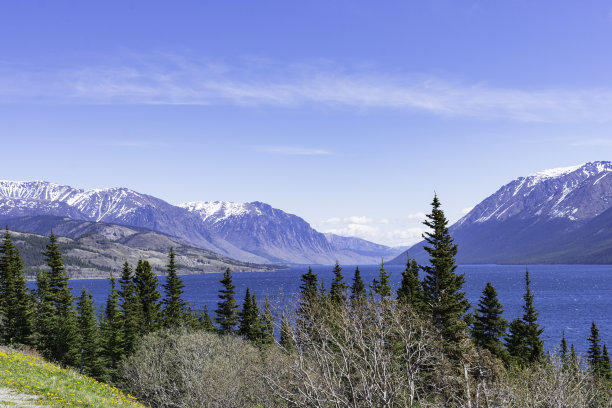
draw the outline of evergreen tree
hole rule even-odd
[[[408,257],[406,268],[402,273],[402,279],[400,287],[397,291],[397,300],[400,305],[408,305],[418,312],[422,311],[424,307],[424,303],[422,285],[419,278],[419,267],[415,259],[411,259]]]
[[[351,287],[351,292],[350,299],[352,304],[365,301],[366,297],[367,297],[365,285],[361,277],[361,274],[358,266],[357,265],[354,275]]]
[[[0,251],[0,308],[1,332],[0,341],[10,344],[33,344],[34,326],[34,298],[28,290],[24,270],[24,266],[18,250],[13,244],[7,227]]]
[[[521,318],[516,318],[510,323],[509,327],[508,334],[505,338],[505,343],[507,351],[514,363],[520,367],[526,366],[529,361],[528,356],[530,355],[526,339],[527,333],[527,328],[525,323]]]
[[[578,368],[579,364],[579,361],[577,355],[575,351],[574,345],[572,342],[570,349],[570,361],[571,367]]]
[[[391,296],[391,288],[389,284],[390,280],[390,273],[384,269],[384,262],[381,262],[381,266],[379,270],[379,279],[373,279],[371,286],[372,290],[377,294],[383,299],[387,298]]]
[[[606,344],[603,345],[602,360],[602,375],[609,379],[612,378],[612,370],[610,358],[607,348]]]
[[[123,347],[123,333],[124,325],[120,308],[119,307],[119,294],[116,285],[116,281],[111,271],[110,276],[111,290],[108,296],[104,313],[104,318],[101,325],[102,341],[102,346],[103,354],[107,360],[111,377],[113,377],[117,369],[117,365],[124,352]]]
[[[207,331],[214,331],[214,327],[213,322],[208,310],[207,305],[205,305],[203,315],[202,314],[200,321],[201,328]]]
[[[49,283],[48,272],[38,270],[36,277],[36,286],[35,295],[36,299],[35,342],[37,349],[45,356],[50,357],[53,349],[55,328],[57,322],[55,318],[56,312],[56,307],[50,292]]]
[[[132,269],[127,260],[123,266],[121,277],[119,281],[120,287],[119,296],[121,305],[122,323],[122,350],[124,355],[130,355],[134,350],[142,329],[142,316],[141,307],[138,296],[136,294],[136,288],[134,282],[134,278]]]
[[[141,309],[141,327],[142,333],[147,333],[155,330],[159,322],[159,315],[160,305],[159,300],[162,296],[157,289],[158,283],[156,275],[152,272],[152,268],[148,261],[139,260],[136,267],[134,277],[135,292]]]
[[[333,305],[344,305],[347,300],[347,292],[348,286],[344,280],[342,273],[342,269],[337,260],[333,270],[334,276],[330,290],[330,299]]]
[[[561,360],[565,369],[569,367],[570,358],[568,345],[566,339],[564,330],[563,329],[561,344],[560,343],[560,348]]]
[[[104,378],[104,365],[101,358],[101,339],[97,320],[95,316],[95,309],[93,304],[92,295],[85,289],[83,289],[77,303],[78,319],[80,337],[80,367],[81,373],[99,379]]]
[[[261,321],[260,328],[261,326],[260,338],[259,343],[265,347],[273,344],[275,340],[274,333],[274,317],[271,310],[270,300],[267,295],[264,302],[264,312],[261,317]],[[255,299],[252,301],[255,302]]]
[[[456,354],[461,351],[460,345],[467,333],[467,324],[463,317],[471,305],[465,297],[465,293],[461,291],[465,280],[464,276],[456,273],[455,257],[457,253],[457,247],[449,233],[447,226],[448,222],[443,212],[440,208],[440,203],[436,194],[432,203],[432,212],[427,215],[427,220],[423,223],[432,230],[423,234],[426,244],[424,248],[429,255],[429,265],[423,267],[425,274],[423,285],[423,289],[425,304],[425,310],[431,318],[434,325],[439,331],[445,350],[450,354]]]
[[[506,361],[506,351],[500,339],[504,334],[508,325],[507,319],[502,318],[503,308],[498,299],[497,291],[489,281],[486,285],[478,305],[475,320],[472,329],[472,336],[477,347],[486,349],[501,359]]]
[[[49,269],[47,273],[48,285],[48,298],[53,306],[52,329],[44,333],[51,337],[41,341],[50,348],[43,350],[47,357],[64,364],[76,365],[78,358],[79,333],[76,313],[74,307],[74,301],[65,271],[62,258],[55,235],[51,231],[49,243],[44,254]]]
[[[594,322],[592,322],[591,331],[590,335],[588,339],[589,343],[589,347],[587,355],[587,362],[590,368],[594,375],[599,377],[605,374],[603,367],[604,365],[602,351],[599,334],[599,330]]]
[[[163,301],[163,315],[164,325],[167,327],[176,326],[184,322],[186,317],[187,305],[182,297],[184,285],[177,273],[177,268],[175,262],[175,255],[172,247],[168,257],[168,263],[167,268],[168,274],[164,285],[165,297]]]
[[[317,275],[313,273],[312,269],[313,268],[309,267],[308,272],[302,275],[301,278],[302,283],[300,287],[301,302],[313,302],[317,297],[318,292],[318,288]]]
[[[280,344],[286,351],[290,353],[294,351],[297,346],[293,334],[293,330],[287,317],[284,314],[281,319],[280,340]]]
[[[235,299],[235,287],[232,282],[231,274],[229,268],[227,268],[224,274],[223,279],[219,281],[223,286],[223,288],[219,290],[219,294],[218,296],[221,301],[217,303],[218,307],[214,314],[216,314],[215,321],[219,326],[219,334],[235,334],[235,327],[238,321],[238,314],[236,310],[238,306]]]
[[[537,323],[538,313],[535,308],[533,303],[534,297],[530,289],[530,285],[529,272],[526,270],[525,280],[526,284],[526,291],[524,298],[525,303],[523,307],[524,313],[523,320],[526,325],[525,339],[528,351],[528,355],[526,357],[527,361],[531,363],[537,362],[542,360],[544,356],[544,344],[540,337],[543,331]]]
[[[249,288],[247,287],[242,310],[239,314],[239,318],[240,318],[238,334],[244,337],[244,338],[253,342],[257,342],[260,336],[259,319],[259,309],[255,299],[255,295],[251,296]]]

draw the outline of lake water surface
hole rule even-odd
[[[600,330],[602,341],[612,348],[612,265],[530,265],[529,269],[535,306],[539,314],[539,325],[544,328],[543,338],[548,349],[559,344],[564,329],[568,343],[574,343],[578,352],[587,352],[587,339],[590,333],[591,322],[595,321]],[[494,284],[505,310],[504,315],[509,321],[521,315],[525,288],[524,275],[526,266],[502,265],[460,265],[457,272],[465,274],[466,282],[464,289],[472,305],[476,305],[487,282]],[[289,305],[299,290],[301,275],[307,271],[307,267],[295,267],[273,272],[241,272],[232,275],[236,290],[238,303],[242,303],[246,287],[255,292],[260,303],[268,294],[276,309],[280,310]],[[219,281],[222,277],[221,273],[182,276],[185,286],[184,299],[202,309],[206,303],[211,314],[216,308],[218,290],[222,287]],[[91,289],[96,304],[101,311],[110,287],[108,280],[96,279],[92,280],[71,280],[70,282],[76,297],[84,287]],[[333,276],[331,266],[314,266],[313,270],[328,288]],[[378,275],[379,265],[359,266],[366,285]],[[391,274],[391,282],[394,289],[400,285],[402,266],[384,266]],[[343,274],[350,285],[355,266],[343,266]],[[160,276],[160,291],[165,278]]]

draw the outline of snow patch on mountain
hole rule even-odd
[[[221,201],[205,202],[197,201],[179,204],[178,206],[186,209],[191,212],[196,212],[201,216],[203,221],[211,220],[214,222],[220,222],[233,217],[239,217],[248,214],[262,215],[262,211],[254,206],[250,203],[238,203],[226,201]]]

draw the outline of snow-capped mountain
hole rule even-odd
[[[465,263],[601,263],[608,259],[612,260],[612,245],[601,247],[612,236],[612,205],[612,162],[598,161],[576,166],[546,170],[511,181],[480,203],[449,229],[459,247],[458,262]],[[426,259],[422,241],[408,250],[409,254],[422,262]],[[407,255],[403,254],[391,262],[404,263]],[[610,257],[603,254],[610,252]]]
[[[285,263],[330,264],[337,260],[342,263],[375,263],[383,254],[375,256],[365,255],[346,248],[337,248],[322,234],[315,230],[303,219],[260,202],[246,203],[212,202],[189,203],[179,206],[175,206],[155,197],[123,188],[114,188],[85,190],[43,181],[22,182],[12,181],[0,181],[0,217],[5,218],[46,215],[65,217],[73,219],[108,223],[143,228],[177,237],[195,246],[213,251],[242,261],[261,263],[272,262]]]
[[[272,207],[262,202],[238,203],[223,201],[213,202],[193,202],[181,204],[181,207],[199,215],[209,230],[214,234],[249,252],[265,257],[273,261],[279,261],[291,258],[293,263],[310,263],[331,264],[337,260],[342,263],[374,263],[380,261],[380,256],[387,256],[389,248],[381,245],[369,243],[380,250],[366,254],[344,246],[335,245],[323,234],[315,230],[303,219],[297,216]]]

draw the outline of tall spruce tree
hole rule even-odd
[[[55,318],[56,314],[56,307],[51,294],[49,283],[48,272],[38,270],[36,277],[36,291],[35,289],[36,305],[35,334],[35,344],[38,350],[45,356],[50,358],[52,353],[54,341],[55,325],[57,323]]]
[[[391,295],[390,278],[390,274],[384,267],[384,262],[381,261],[381,265],[379,271],[379,275],[378,279],[373,279],[372,284],[370,285],[373,291],[383,299],[389,298]]]
[[[603,356],[600,337],[599,336],[599,330],[593,320],[592,324],[589,338],[587,339],[589,343],[589,348],[587,354],[587,362],[591,370],[594,375],[600,377],[605,375]]]
[[[348,286],[346,282],[344,281],[344,277],[342,273],[342,269],[337,260],[333,270],[334,277],[332,281],[330,292],[330,299],[333,305],[342,305],[346,304],[347,300],[347,292]]]
[[[281,319],[280,338],[280,344],[289,354],[296,350],[297,347],[292,328],[288,318],[284,314]]]
[[[0,250],[0,322],[1,331],[0,341],[10,344],[21,344],[32,345],[34,340],[34,315],[35,311],[34,298],[28,290],[24,270],[24,266],[18,250],[14,245],[7,226]]]
[[[478,305],[475,319],[472,328],[472,337],[477,347],[489,350],[493,354],[505,361],[507,360],[506,351],[500,338],[504,335],[508,324],[507,320],[502,317],[503,308],[498,299],[497,291],[489,281],[486,285]]]
[[[220,301],[217,303],[218,307],[215,313],[215,321],[219,326],[218,330],[220,334],[227,335],[235,334],[235,328],[238,322],[238,314],[236,310],[238,306],[235,299],[235,287],[232,282],[231,272],[229,268],[227,268],[220,282],[223,286],[223,288],[219,290],[219,296]]]
[[[319,298],[318,278],[316,274],[314,274],[311,267],[309,267],[307,273],[301,275],[300,296],[299,296],[297,313],[298,321],[304,324],[308,325],[308,322],[312,317],[313,306],[315,306]]]
[[[612,378],[612,370],[610,357],[608,351],[606,344],[603,345],[602,358],[602,375],[607,378],[610,379]]]
[[[436,194],[432,203],[432,210],[424,224],[432,230],[423,234],[426,244],[424,248],[429,255],[429,265],[423,267],[425,274],[423,282],[423,289],[425,304],[425,312],[431,317],[433,325],[438,329],[445,351],[449,354],[455,356],[462,351],[461,343],[466,338],[468,327],[464,317],[470,306],[462,289],[465,280],[464,275],[455,273],[456,268],[455,257],[457,253],[457,247],[449,233],[447,225],[448,223]]]
[[[527,328],[525,323],[521,318],[516,318],[509,324],[508,334],[505,338],[505,343],[506,349],[513,363],[520,367],[525,367],[529,361],[529,350],[526,339],[527,337]]]
[[[202,328],[203,329],[207,331],[214,331],[214,327],[213,322],[208,310],[207,305],[205,305],[203,313],[200,318],[199,320]]]
[[[526,270],[525,278],[526,290],[524,297],[525,303],[523,307],[523,320],[526,326],[525,339],[528,351],[527,360],[528,362],[532,363],[540,361],[544,358],[544,344],[541,339],[541,335],[543,331],[539,326],[537,322],[538,314],[534,306],[534,296],[531,292],[530,285],[531,283],[528,270]]]
[[[120,303],[122,326],[122,350],[124,355],[129,355],[134,351],[138,340],[142,331],[142,308],[140,304],[139,299],[136,293],[136,288],[134,282],[133,270],[127,261],[123,265],[121,278],[119,279],[120,289],[118,292]]]
[[[46,299],[51,301],[53,308],[53,314],[50,332],[46,330],[43,334],[51,337],[41,341],[49,347],[42,350],[47,357],[64,364],[76,365],[78,357],[79,332],[73,297],[71,291],[56,237],[51,230],[49,241],[44,254],[49,269],[47,273],[48,285],[48,295]]]
[[[159,322],[160,301],[161,295],[158,290],[158,281],[156,275],[152,272],[152,268],[148,261],[142,259],[138,261],[133,279],[135,287],[135,291],[141,310],[141,329],[142,333],[148,333],[155,330],[158,326]]]
[[[350,300],[353,305],[360,302],[364,302],[367,296],[366,289],[365,285],[362,279],[360,271],[358,265],[355,270],[354,275],[352,282]]]
[[[105,375],[105,367],[102,358],[101,338],[97,321],[91,293],[87,290],[83,289],[77,303],[78,318],[80,339],[79,350],[80,348],[80,360],[79,365],[81,373],[99,379],[103,379]]]
[[[123,346],[123,330],[124,326],[121,311],[119,305],[119,294],[116,286],[116,282],[111,269],[110,278],[111,290],[107,298],[106,306],[104,312],[104,318],[101,323],[102,345],[103,354],[107,362],[108,370],[112,380],[117,370],[118,363],[124,353]]]
[[[168,256],[167,275],[166,282],[164,285],[165,296],[163,302],[163,323],[165,327],[177,326],[186,321],[187,308],[187,304],[182,297],[184,286],[182,280],[177,273],[177,267],[175,261],[175,255],[172,247],[170,248],[170,252]]]
[[[239,325],[238,334],[246,339],[255,343],[259,340],[260,334],[259,320],[260,316],[258,305],[257,306],[255,295],[251,296],[249,288],[247,287],[242,309],[239,315]]]
[[[397,291],[397,302],[402,305],[407,305],[413,308],[414,311],[421,312],[424,308],[424,302],[422,285],[419,276],[419,266],[415,259],[412,259],[408,256],[406,267],[402,274],[402,278],[400,286]]]
[[[565,331],[563,329],[562,335],[562,339],[560,345],[560,353],[561,359],[564,369],[567,369],[569,365],[570,359],[569,350],[567,342],[565,335]]]

